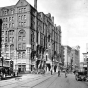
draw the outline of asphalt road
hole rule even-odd
[[[30,75],[25,76],[15,80],[15,79],[6,80],[2,81],[0,81],[0,88],[88,88],[88,82],[80,81],[76,81],[75,78],[74,74],[68,74],[67,78],[66,79],[63,72],[59,78],[57,75],[58,74],[49,75],[51,74],[45,75],[35,75],[33,76],[29,74]]]
[[[49,79],[45,81],[40,84],[33,87],[29,87],[32,88],[88,88],[88,82],[78,81],[75,80],[75,78],[74,74],[68,74],[68,76],[66,79],[63,73],[60,77],[56,77],[58,76],[56,75]]]

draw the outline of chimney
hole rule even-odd
[[[52,16],[52,21],[54,24],[54,16]]]
[[[37,11],[37,0],[34,0],[34,7]]]

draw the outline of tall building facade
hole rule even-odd
[[[48,54],[47,58],[49,58],[52,62],[52,58],[54,59],[55,50],[58,54],[61,52],[61,27],[54,24],[54,17],[51,17],[51,13],[45,14],[42,12],[38,12],[37,9],[37,0],[34,0],[34,7],[29,4],[26,0],[19,0],[16,5],[9,6],[0,8],[0,20],[1,18],[3,22],[2,25],[2,56],[6,59],[4,60],[11,61],[11,59],[14,63],[13,65],[14,69],[16,69],[20,72],[30,71],[34,69],[32,68],[38,68],[45,64],[46,59],[45,52],[49,51],[48,52]]]
[[[72,59],[73,63],[72,66],[73,64],[73,69],[78,69],[80,66],[80,50],[75,48],[75,50],[73,47],[72,52]]]
[[[69,46],[64,46],[64,66],[68,68],[70,66],[71,62],[71,52],[72,48]]]
[[[64,64],[65,67],[69,68],[69,70],[73,70],[74,68],[74,70],[79,68],[80,58],[80,50],[77,48],[73,48],[69,46],[64,46],[64,61],[65,59]]]
[[[61,58],[62,66],[64,66],[64,47],[65,46],[61,45]]]

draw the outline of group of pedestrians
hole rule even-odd
[[[68,69],[66,69],[65,72],[65,79],[67,77]],[[60,68],[58,71],[58,78],[60,75]]]
[[[65,79],[67,77],[68,69],[66,69],[65,72]],[[60,72],[61,72],[59,68],[58,70],[58,78],[60,76]],[[52,68],[51,70],[51,76],[52,74]]]

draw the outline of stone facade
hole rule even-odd
[[[45,14],[42,12],[38,12],[37,9],[37,0],[35,0],[34,7],[29,4],[26,0],[19,0],[16,5],[4,7],[0,8],[0,20],[1,18],[3,22],[2,25],[2,56],[6,59],[4,60],[10,61],[14,61],[14,68],[15,70],[17,66],[17,70],[25,72],[26,71],[30,71],[35,67],[36,63],[37,62],[37,67],[38,68],[41,59],[43,59],[42,64],[45,61],[44,56],[46,59],[45,53],[47,49],[48,51],[48,57],[52,62],[52,57],[54,60],[54,52],[56,51],[58,55],[61,51],[61,27],[54,24],[54,17],[51,17],[51,13]],[[38,62],[36,61],[40,60]]]

